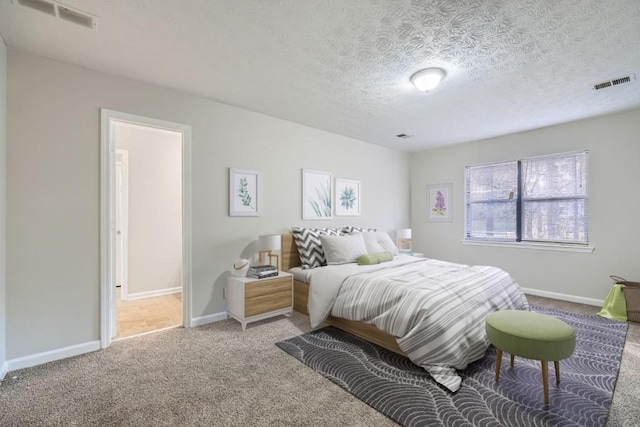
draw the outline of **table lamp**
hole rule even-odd
[[[273,253],[273,251],[281,251],[281,236],[278,234],[264,234],[258,236],[258,250],[259,258],[258,262],[262,265],[264,256],[268,257],[270,266],[272,264],[272,258],[276,258],[276,264],[275,262],[276,269],[279,273],[279,255]]]
[[[397,246],[399,250],[405,250],[412,251],[412,240],[411,242],[412,234],[412,229],[398,229],[396,232],[397,242]]]

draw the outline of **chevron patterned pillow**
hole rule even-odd
[[[314,229],[308,228],[292,227],[291,231],[300,256],[303,269],[308,269],[326,265],[326,259],[319,237],[321,235],[339,236],[342,235],[341,229],[337,228],[332,228]]]
[[[364,232],[375,232],[378,230],[374,228],[365,228],[359,227],[347,226],[342,228],[342,234],[347,235]]]

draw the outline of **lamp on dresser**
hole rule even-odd
[[[412,234],[412,229],[398,229],[396,232],[397,246],[400,251],[407,251],[412,252],[412,240],[411,242]]]
[[[258,255],[259,257],[258,262],[263,265],[263,258],[266,257],[268,258],[268,263],[272,265],[273,262],[272,259],[275,258],[275,266],[278,272],[280,270],[279,261],[279,255],[272,252],[277,251],[278,253],[281,249],[281,235],[277,234],[264,234],[258,236]]]

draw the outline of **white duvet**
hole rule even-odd
[[[334,265],[310,270],[309,275],[310,290],[308,308],[312,327],[318,327],[329,315],[373,324],[380,329],[396,337],[399,346],[412,361],[426,369],[435,380],[452,391],[458,390],[462,381],[455,369],[464,369],[469,363],[482,357],[489,344],[485,331],[484,319],[490,312],[507,309],[529,309],[526,298],[514,280],[504,271],[495,267],[461,265],[442,261],[404,256],[396,256],[393,261],[371,266],[359,266],[355,264]]]

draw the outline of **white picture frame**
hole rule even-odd
[[[252,217],[260,216],[262,203],[262,184],[261,173],[258,171],[234,168],[229,168],[229,216]]]
[[[307,169],[302,169],[302,220],[328,220],[333,218],[333,178],[332,173]]]
[[[361,215],[361,186],[360,181],[337,178],[335,180],[335,216],[357,216]]]
[[[453,218],[453,205],[452,184],[448,183],[446,184],[429,185],[427,188],[427,221],[432,222],[451,222]]]

